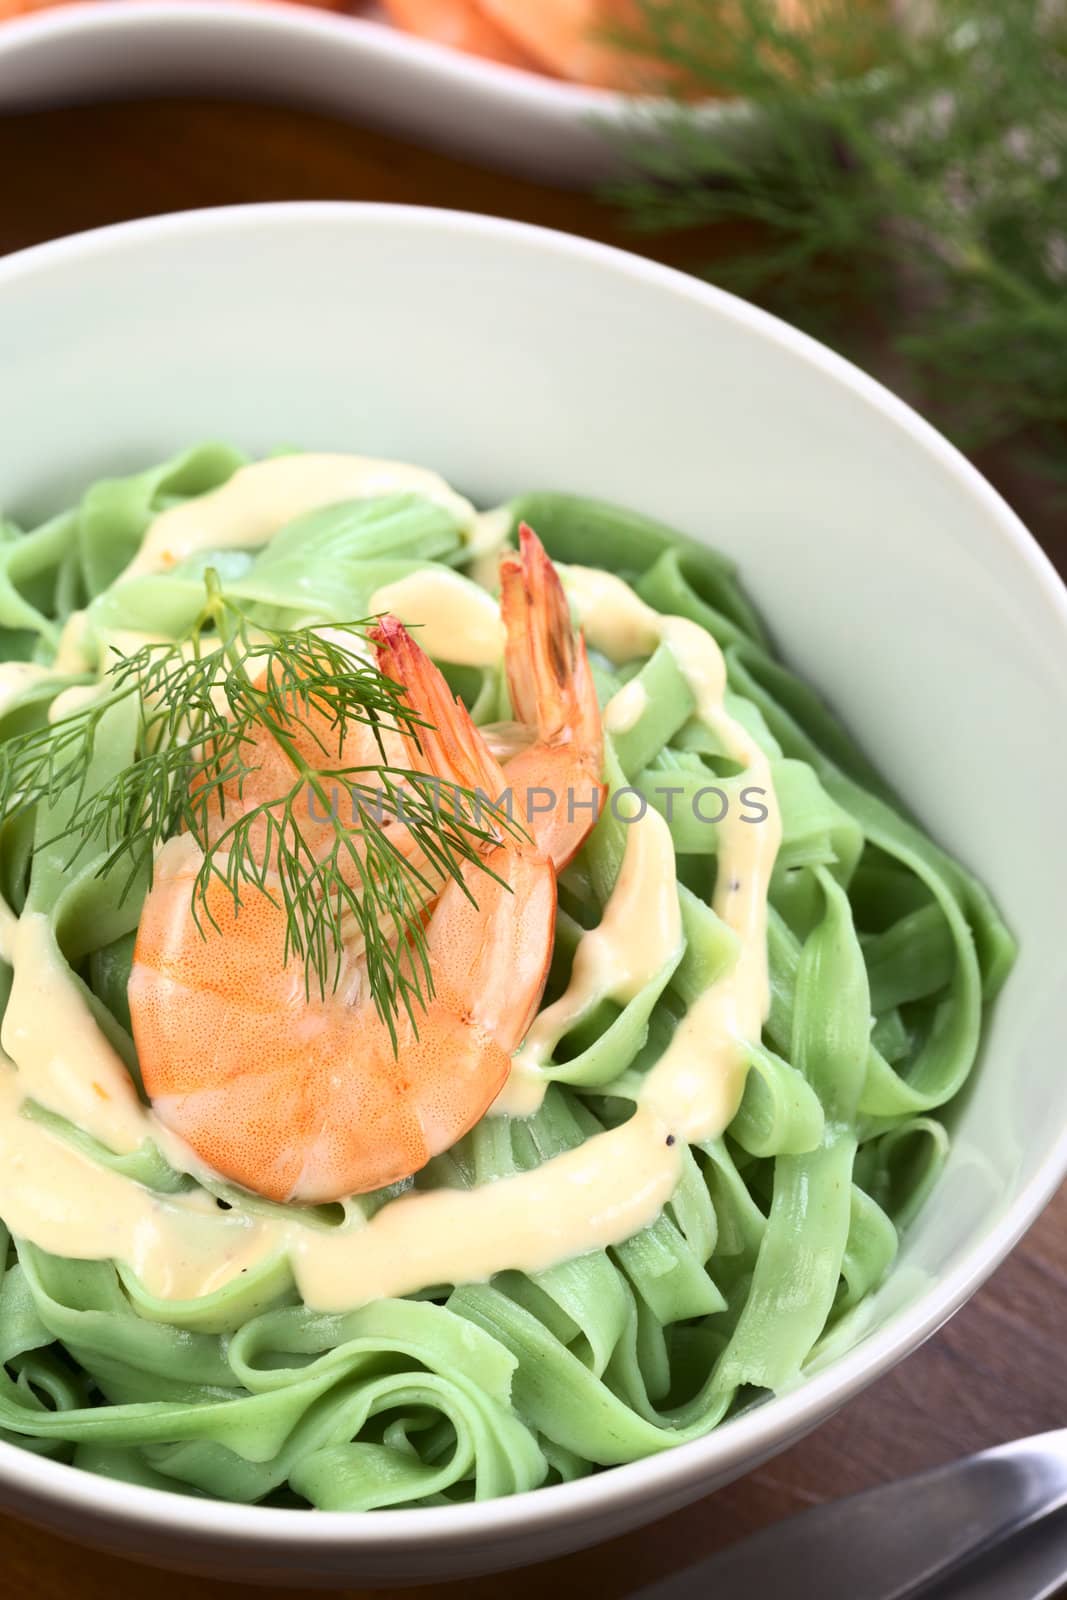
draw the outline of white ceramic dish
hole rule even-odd
[[[281,442],[400,455],[438,467],[471,494],[490,501],[523,487],[552,486],[612,497],[663,517],[735,554],[786,655],[826,691],[934,833],[983,873],[1022,941],[1022,956],[998,1005],[981,1069],[954,1116],[954,1150],[941,1184],[906,1238],[898,1267],[871,1304],[864,1340],[792,1392],[673,1452],[561,1487],[476,1506],[349,1515],[235,1507],[108,1482],[0,1444],[0,1503],[39,1522],[120,1551],[202,1572],[307,1585],[457,1576],[543,1558],[651,1520],[737,1476],[799,1437],[922,1341],[976,1289],[1043,1206],[1067,1169],[1067,949],[1062,938],[1062,798],[1067,780],[1067,596],[1051,568],[1008,508],[950,445],[886,391],[813,342],[736,300],[660,267],[567,237],[479,218],[423,210],[328,205],[256,208],[164,218],[70,239],[0,261],[0,502],[17,514],[56,508],[99,472],[134,468],[185,442],[214,434],[260,450]]]
[[[293,104],[391,130],[483,164],[566,186],[592,185],[619,169],[619,149],[605,130],[633,117],[633,102],[618,94],[566,83],[477,58],[411,36],[382,22],[290,5],[252,5],[226,0],[104,0],[41,12],[0,25],[0,112],[101,99],[186,92],[205,96],[225,94]]]

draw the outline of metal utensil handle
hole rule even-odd
[[[687,1595],[713,1594],[716,1600],[748,1600],[752,1595],[786,1593],[819,1595],[819,1600],[913,1600],[925,1587],[1067,1504],[1067,1429],[1005,1445],[789,1518],[678,1575],[643,1588],[633,1600],[681,1600]]]

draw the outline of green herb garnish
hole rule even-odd
[[[952,433],[971,448],[1026,434],[1062,465],[1067,411],[1067,21],[1062,7],[1031,0],[808,0],[794,9],[808,20],[787,27],[774,0],[635,0],[642,22],[631,43],[668,61],[693,95],[743,99],[719,125],[709,125],[682,99],[658,115],[660,144],[631,141],[637,175],[612,191],[639,229],[652,231],[732,226],[729,247],[712,263],[692,263],[712,280],[756,299],[862,360],[888,347],[888,377],[935,410]]]
[[[450,879],[468,888],[462,873],[470,864],[494,876],[479,849],[518,826],[483,796],[387,759],[386,734],[417,735],[427,725],[405,701],[405,691],[358,653],[367,623],[279,631],[253,624],[208,571],[206,604],[184,640],[149,644],[117,659],[88,701],[66,717],[12,738],[0,746],[0,824],[20,813],[65,801],[70,822],[51,838],[98,838],[105,853],[97,872],[129,871],[124,893],[151,876],[154,853],[165,840],[186,831],[205,853],[193,890],[193,916],[212,920],[205,894],[213,877],[225,883],[239,912],[243,886],[268,893],[286,913],[286,955],[304,959],[307,986],[335,987],[340,977],[343,946],[361,941],[370,990],[396,1046],[396,1021],[402,1006],[412,1021],[434,991],[424,925],[425,909]],[[266,731],[295,769],[291,787],[226,819],[226,796],[240,795],[255,766],[246,759],[250,742]],[[138,708],[137,758],[111,781],[94,789],[90,769],[106,713],[131,698]],[[373,730],[380,764],[344,765],[342,752],[347,734],[359,724]],[[327,734],[312,733],[323,760],[309,761],[293,738],[311,716]],[[403,853],[387,831],[392,821],[401,820],[415,849]]]

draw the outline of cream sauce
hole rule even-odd
[[[627,826],[625,854],[617,882],[605,906],[600,923],[582,936],[575,951],[569,985],[561,997],[538,1014],[513,1062],[512,1075],[491,1109],[496,1114],[531,1116],[538,1108],[550,1081],[543,1071],[563,1034],[607,998],[625,1006],[670,963],[678,959],[683,943],[672,840],[666,821],[651,808]]]
[[[672,650],[696,697],[697,711],[767,794],[768,820],[756,826],[731,819],[720,825],[717,912],[740,937],[740,955],[733,969],[694,1003],[663,1058],[647,1076],[631,1121],[523,1174],[474,1189],[407,1194],[383,1207],[369,1223],[355,1207],[336,1229],[311,1225],[296,1212],[274,1215],[240,1205],[221,1212],[204,1189],[168,1197],[100,1166],[53,1131],[19,1113],[27,1099],[61,1115],[117,1153],[155,1142],[175,1166],[203,1177],[195,1158],[145,1107],[61,959],[46,917],[0,910],[0,945],[16,971],[0,1038],[12,1064],[0,1060],[0,1213],[13,1231],[61,1255],[126,1262],[150,1293],[165,1299],[197,1299],[259,1262],[285,1256],[308,1306],[334,1311],[439,1283],[480,1281],[505,1268],[532,1271],[632,1236],[656,1217],[678,1181],[683,1141],[721,1133],[741,1098],[745,1041],[757,1037],[767,1007],[766,892],[781,829],[765,757],[724,708],[725,667],[716,643],[685,619],[661,617],[611,575],[574,567],[564,570],[564,581],[591,644],[619,663],[652,653],[661,641]],[[543,1068],[563,1031],[603,997],[625,1004],[679,951],[682,937],[669,829],[651,809],[629,825],[623,867],[599,926],[580,939],[567,992],[536,1019],[496,1110],[527,1116],[540,1104],[545,1084]],[[406,487],[433,494],[472,522],[473,512],[432,473],[351,457],[303,455],[244,469],[224,488],[158,517],[128,573],[161,571],[200,548],[260,545],[297,514],[340,499]],[[502,638],[492,602],[471,598],[470,585],[451,574],[414,575],[377,593],[374,601],[433,631],[431,653],[484,666],[499,660]],[[507,517],[489,512],[479,522],[477,537],[487,561],[507,531]],[[611,715],[617,728],[631,726],[644,709],[632,684]]]
[[[50,704],[48,711],[48,721],[53,724],[75,715],[100,695],[100,685],[96,683],[88,685],[73,685],[57,694]]]
[[[416,629],[416,640],[434,660],[476,667],[496,667],[503,655],[505,633],[498,606],[484,589],[449,569],[426,567],[378,589],[369,600],[371,614],[392,613],[408,626]]]
[[[136,1150],[146,1139],[145,1113],[123,1061],[99,1029],[84,996],[72,981],[56,947],[49,919],[41,913],[24,913],[18,922],[12,948],[13,984],[0,1031],[0,1047],[16,1063],[23,1096],[66,1118],[119,1154]]]
[[[603,717],[603,727],[612,735],[628,732],[636,725],[647,708],[649,702],[645,686],[635,677],[617,691],[604,708]]]
[[[18,919],[5,901],[0,897],[0,960],[10,965],[12,960],[18,927]]]
[[[204,1190],[176,1196],[159,1195],[104,1166],[20,1112],[26,1098],[22,1071],[0,1058],[0,1213],[10,1231],[53,1253],[80,1259],[116,1259],[131,1268],[149,1292],[165,1299],[194,1299],[218,1287],[272,1251],[274,1241],[263,1239],[258,1220],[237,1210],[222,1213]]]
[[[270,459],[241,468],[220,488],[175,506],[154,518],[139,551],[121,575],[122,579],[166,571],[201,550],[253,548],[266,544],[275,533],[297,517],[330,504],[402,492],[417,493],[446,507],[465,529],[474,526],[475,509],[435,472],[405,463],[344,454],[300,454]]]
[[[591,645],[617,663],[651,653],[661,641],[670,649],[696,700],[695,714],[717,733],[727,753],[746,766],[746,782],[763,790],[768,817],[760,823],[745,822],[735,810],[718,825],[718,866],[713,910],[740,938],[736,965],[691,1005],[664,1055],[649,1072],[641,1088],[641,1101],[672,1131],[693,1143],[720,1135],[735,1114],[744,1088],[746,1044],[758,1039],[769,1004],[766,934],[767,899],[770,879],[781,838],[781,822],[767,758],[749,734],[725,709],[726,663],[716,641],[695,623],[680,617],[662,616],[644,603],[621,579],[595,569],[571,567],[562,570],[563,584]],[[632,911],[637,927],[643,926],[650,915],[645,903],[637,903]],[[645,890],[650,902],[657,889],[650,877]]]
[[[478,1281],[508,1267],[533,1273],[581,1251],[606,1246],[638,1232],[669,1200],[680,1174],[680,1148],[668,1147],[644,1114],[528,1172],[473,1191],[444,1190],[406,1195],[383,1208],[369,1224],[356,1212],[337,1228],[310,1227],[299,1220],[219,1208],[203,1191],[163,1196],[103,1167],[20,1112],[23,1096],[18,1074],[0,1060],[0,1214],[13,1234],[31,1239],[44,1250],[80,1259],[117,1259],[131,1268],[149,1294],[164,1300],[191,1300],[214,1291],[261,1262],[287,1256],[299,1291],[308,1307],[325,1312],[346,1310],[378,1298],[400,1296],[433,1284]],[[618,1173],[628,1175],[621,1194]]]
[[[51,674],[49,669],[34,663],[19,661],[0,662],[0,716],[4,715],[33,686],[47,679]]]
[[[490,592],[496,592],[499,587],[499,558],[507,544],[513,520],[510,508],[507,504],[476,514],[467,547],[469,568],[472,580]]]
[[[59,638],[52,669],[55,673],[75,675],[89,670],[92,658],[88,613],[84,610],[75,610],[68,617]]]

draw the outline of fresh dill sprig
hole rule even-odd
[[[1044,444],[1047,463],[1062,466],[1067,422],[1067,14],[1057,0],[678,0],[635,0],[642,22],[628,42],[670,65],[680,93],[658,113],[645,111],[625,146],[635,174],[610,191],[641,231],[695,230],[694,251],[716,248],[715,260],[694,258],[694,269],[786,316],[867,364],[883,364],[888,379],[937,412],[947,429],[972,448],[1025,435]],[[738,101],[715,122],[694,101],[709,97]]]
[[[483,848],[519,826],[487,797],[389,758],[388,735],[418,735],[428,725],[407,703],[404,689],[381,673],[361,652],[365,623],[279,631],[253,624],[208,571],[206,603],[187,637],[177,642],[150,643],[116,660],[91,697],[68,715],[0,745],[0,824],[35,807],[62,807],[69,819],[45,842],[97,840],[103,845],[99,876],[124,868],[123,896],[152,873],[154,853],[169,837],[188,832],[204,854],[193,888],[192,912],[203,932],[211,880],[224,883],[239,915],[243,887],[266,892],[286,913],[286,958],[298,956],[322,994],[339,982],[345,951],[360,947],[370,991],[396,1046],[396,1022],[402,1007],[414,1023],[434,990],[425,932],[425,910],[451,879],[472,896],[463,871],[470,865],[493,876]],[[100,788],[92,785],[93,762],[109,711],[131,698],[137,707],[136,759]],[[294,770],[292,785],[246,806],[243,789],[257,767],[253,748],[265,732]],[[344,763],[345,740],[357,725],[373,731],[376,759],[356,765]]]

